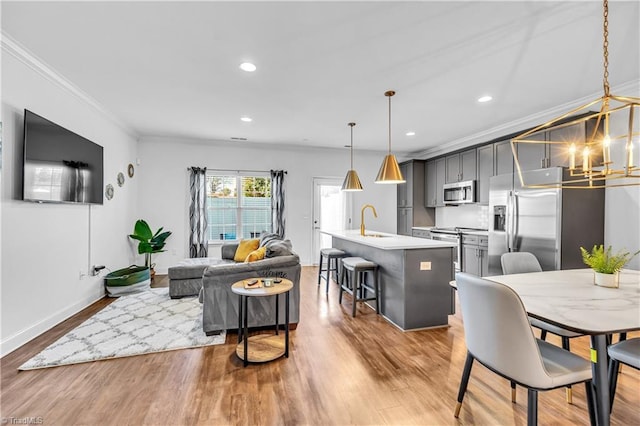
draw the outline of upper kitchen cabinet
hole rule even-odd
[[[527,138],[547,142],[533,144],[519,143],[517,145],[518,160],[522,170],[532,170],[551,167],[569,167],[569,157],[565,143],[569,141],[574,141],[578,144],[583,144],[587,138],[590,138],[595,128],[595,120],[588,121],[566,126],[561,125],[550,129],[534,137]],[[600,158],[593,158],[594,164],[601,161],[601,155]],[[598,133],[603,133],[600,129]]]
[[[471,180],[475,180],[477,177],[476,162],[476,148],[454,154],[446,157],[446,178],[445,183],[451,183]]]
[[[494,157],[495,175],[506,174],[512,174],[514,170],[514,163],[513,154],[510,141],[509,139],[493,143],[494,151]]]
[[[414,161],[402,162],[404,163],[399,164],[400,170],[406,181],[406,183],[397,185],[397,208],[408,207],[413,207],[413,199],[414,181],[413,177],[414,171]]]
[[[477,195],[477,202],[483,204],[489,204],[489,179],[493,176],[495,171],[494,166],[494,144],[490,144],[483,146],[477,148],[477,183],[476,187]]]
[[[428,211],[425,206],[425,162],[421,160],[411,160],[400,164],[401,171],[407,183],[397,185],[398,228],[397,233],[401,235],[411,235],[413,226],[434,226],[435,215],[433,211]]]
[[[445,158],[440,158],[435,160],[429,161],[426,163],[425,182],[425,206],[431,208],[444,206],[443,187],[446,177],[446,162]]]

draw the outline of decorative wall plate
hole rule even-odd
[[[113,197],[114,193],[114,189],[113,185],[109,184],[106,185],[105,195],[108,200],[111,200]]]
[[[122,187],[125,181],[125,178],[123,173],[121,172],[119,172],[117,176],[117,180],[118,186]]]
[[[134,165],[130,163],[127,169],[128,175],[131,179],[134,175],[134,170],[135,172]]]

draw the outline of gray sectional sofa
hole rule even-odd
[[[271,234],[261,236],[261,245],[267,246],[267,255],[265,259],[247,263],[233,261],[238,244],[234,243],[222,245],[222,259],[189,259],[180,265],[169,268],[170,294],[172,298],[198,295],[203,305],[203,329],[207,335],[216,334],[224,330],[237,329],[238,323],[239,296],[231,292],[231,284],[244,279],[262,277],[281,277],[293,281],[293,288],[290,292],[290,326],[299,322],[300,290],[300,277],[301,267],[298,255],[291,251],[291,244]],[[249,299],[248,317],[249,327],[269,326],[274,324],[275,312],[275,297],[255,297]],[[284,296],[280,296],[279,323],[285,324]]]

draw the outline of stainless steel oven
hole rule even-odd
[[[460,272],[460,261],[461,257],[460,250],[460,232],[455,228],[432,228],[431,231],[431,239],[449,242],[456,244],[456,248],[454,251],[454,267],[456,272]]]

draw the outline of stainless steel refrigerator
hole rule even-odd
[[[589,249],[595,244],[604,244],[604,205],[605,193],[604,188],[590,189],[535,189],[522,187],[516,173],[495,176],[490,178],[489,225],[489,244],[488,251],[489,275],[502,275],[500,258],[503,253],[524,251],[534,253],[544,270],[573,269],[587,267],[583,264],[579,248],[582,246]],[[545,183],[558,182],[567,177],[568,171],[560,167],[522,172],[525,183]]]

